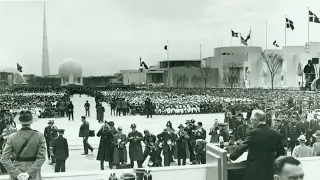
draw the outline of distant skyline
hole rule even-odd
[[[268,48],[273,48],[272,43],[275,39],[280,47],[284,46],[285,15],[294,22],[295,31],[287,30],[287,46],[302,46],[307,42],[308,8],[320,18],[320,1],[316,0],[303,1],[281,0],[227,0],[221,1],[203,0],[199,1],[189,0],[161,0],[156,1],[144,0],[70,0],[56,1],[46,0],[46,16],[50,70],[51,75],[57,74],[60,63],[67,58],[75,58],[82,64],[84,76],[97,75],[111,75],[121,70],[139,68],[139,56],[149,66],[167,58],[167,52],[163,49],[169,39],[168,47],[170,54],[170,59],[200,59],[200,43],[202,47],[202,58],[212,56],[214,48],[221,46],[221,39],[223,39],[223,46],[230,46],[231,29],[237,32],[241,32],[243,36],[247,36],[251,25],[252,31],[252,45],[265,48],[265,22],[268,21]],[[41,75],[43,15],[43,1],[0,1],[0,65],[9,65],[15,67],[18,62],[23,68],[23,73]],[[310,42],[320,41],[320,24],[310,23]],[[231,43],[235,46],[240,45],[240,40],[233,38]]]

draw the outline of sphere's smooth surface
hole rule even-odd
[[[69,78],[70,74],[74,75],[73,76],[73,78],[78,78],[82,77],[82,67],[80,63],[76,59],[68,58],[63,61],[59,67],[59,75],[64,78]]]
[[[20,73],[15,67],[7,65],[0,65],[0,72],[4,72],[16,74],[20,74]]]

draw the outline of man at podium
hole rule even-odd
[[[313,64],[311,60],[308,60],[308,64],[304,67],[304,71],[305,75],[306,84],[305,86],[306,90],[311,90],[311,85],[315,78],[315,69]]]
[[[266,123],[266,114],[261,110],[253,110],[252,115],[250,119],[252,124],[253,129],[249,131],[247,136],[245,140],[236,148],[232,154],[230,154],[230,159],[234,161],[238,159],[245,151],[249,150],[246,163],[246,167],[244,177],[245,180],[273,180],[272,165],[276,158],[282,155],[285,155],[285,151],[280,133],[275,130],[270,128]]]

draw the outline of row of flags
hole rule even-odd
[[[241,42],[242,44],[247,46],[248,45],[247,41],[250,39],[251,33],[251,29],[248,36],[246,37],[248,38],[243,38],[239,32],[235,32],[234,30],[231,30],[231,36],[234,37],[239,37],[239,33],[240,34]],[[320,24],[320,21],[316,14],[309,10],[309,22],[318,23]],[[286,17],[285,19],[286,27],[287,29],[291,29],[293,31],[295,29],[294,22]],[[279,46],[276,41],[276,39],[273,43],[273,44],[275,47],[279,47]]]

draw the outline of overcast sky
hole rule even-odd
[[[320,0],[314,0],[195,0],[72,0],[54,1],[48,0],[46,4],[46,9],[50,70],[52,74],[57,74],[59,65],[65,58],[75,58],[81,62],[84,75],[110,75],[122,69],[138,69],[140,55],[147,65],[155,65],[158,61],[166,59],[166,52],[163,47],[169,39],[169,45],[170,59],[199,59],[200,44],[202,44],[202,57],[212,56],[214,47],[221,46],[221,41],[223,37],[223,46],[229,46],[231,37],[230,29],[241,32],[245,37],[248,33],[251,25],[252,31],[252,45],[266,47],[265,21],[268,21],[268,47],[272,48],[272,43],[275,39],[281,47],[284,43],[284,19],[285,15],[294,22],[296,29],[287,31],[287,45],[304,45],[307,40],[308,8],[320,17]],[[18,1],[12,2],[0,1],[0,66],[4,64],[9,65],[21,64],[25,73],[41,74],[43,6],[43,1]],[[320,24],[310,24],[310,41],[320,41]],[[232,41],[233,45],[239,45],[239,40],[234,38]]]

